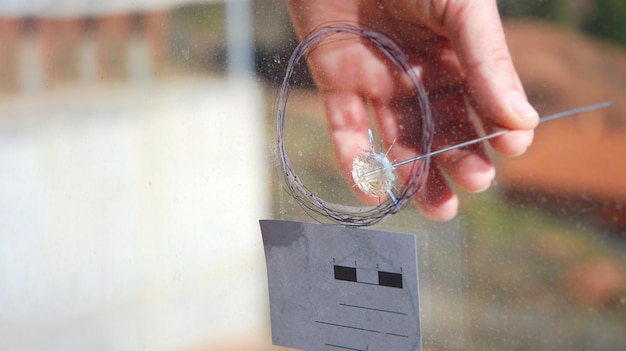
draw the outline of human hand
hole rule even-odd
[[[372,1],[290,0],[289,4],[295,28],[301,38],[321,25],[334,22],[360,23],[385,34],[398,43],[418,71],[428,92],[435,123],[434,150],[476,138],[478,134],[470,118],[466,100],[476,112],[484,129],[489,133],[504,128],[512,131],[489,141],[497,151],[510,156],[523,153],[532,141],[534,128],[538,122],[538,115],[528,103],[510,57],[494,0],[474,1]],[[363,41],[351,40],[323,44],[308,56],[309,66],[323,98],[336,155],[346,179],[351,179],[353,157],[369,147],[366,99],[370,101],[387,148],[395,141],[390,153],[390,160],[404,160],[419,154],[419,121],[415,116],[418,110],[411,86],[382,55]],[[415,196],[414,201],[426,216],[440,221],[455,217],[458,207],[458,198],[444,176],[444,172],[459,187],[472,193],[488,188],[496,173],[482,144],[476,144],[434,156],[425,186]],[[400,178],[407,172],[398,168]]]

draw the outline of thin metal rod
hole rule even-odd
[[[455,145],[447,147],[422,155],[392,164],[394,168],[408,164],[429,157],[455,149],[471,145],[503,135],[509,132],[509,130],[502,130],[497,132]],[[614,104],[610,101],[599,103],[578,108],[568,110],[539,118],[539,123],[542,123],[564,117],[599,109],[609,107]],[[382,171],[382,167],[362,175],[365,176]]]

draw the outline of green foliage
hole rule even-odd
[[[219,35],[224,35],[225,31],[225,23],[224,6],[221,4],[210,4],[206,5],[189,5],[177,7],[170,13],[170,20],[178,26],[192,27],[197,31],[216,33]]]
[[[539,19],[553,22],[568,28],[581,31],[587,34],[622,45],[626,45],[626,0],[533,0],[529,1],[509,0],[498,0],[498,6],[502,17],[523,17]]]
[[[552,21],[556,20],[562,1],[558,0],[547,0],[549,1],[541,0],[528,1],[510,0],[500,0],[498,3],[499,11],[503,17],[526,17],[535,18]]]
[[[626,46],[626,0],[596,0],[594,4],[593,10],[586,19],[583,27],[585,31],[593,35],[616,42],[622,45]]]

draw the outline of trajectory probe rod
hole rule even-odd
[[[422,155],[392,164],[394,168],[429,157],[455,149],[467,146],[487,140],[503,135],[509,132],[509,130],[503,130],[481,137],[468,141],[444,148]],[[564,117],[609,107],[614,104],[610,101],[604,102],[577,108],[568,110],[539,118],[539,123],[542,123]],[[363,175],[364,176],[382,171],[382,167],[381,169],[374,170]]]

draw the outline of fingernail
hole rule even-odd
[[[510,103],[513,110],[517,115],[518,119],[525,119],[538,118],[538,114],[535,110],[522,95],[517,91],[513,91],[510,96]]]

